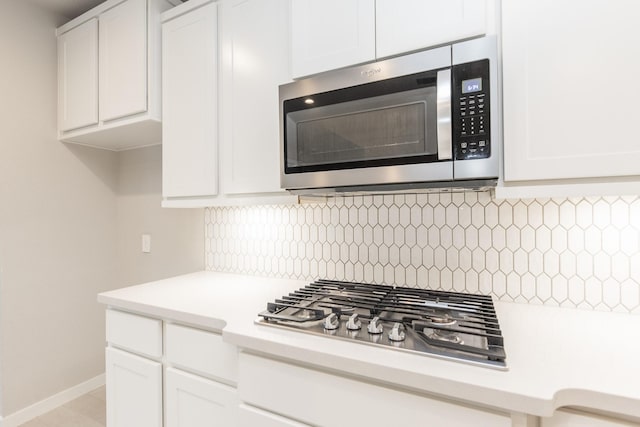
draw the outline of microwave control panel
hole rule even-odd
[[[452,68],[452,124],[454,159],[459,160],[488,158],[491,154],[490,104],[489,60],[482,60],[464,64],[456,65]]]

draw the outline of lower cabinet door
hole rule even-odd
[[[218,426],[231,427],[237,425],[237,408],[238,404],[237,391],[232,387],[172,368],[166,368],[166,388],[165,405],[166,427],[207,427]]]
[[[309,425],[300,423],[259,409],[245,404],[240,404],[238,412],[238,427],[257,427],[255,426],[264,427],[310,427]]]
[[[162,427],[162,367],[160,363],[119,350],[110,347],[106,348],[106,379],[107,401],[107,427]]]

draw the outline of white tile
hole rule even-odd
[[[582,228],[585,229],[593,224],[593,205],[584,199],[576,205],[576,224]]]
[[[508,202],[503,202],[499,207],[499,223],[503,228],[507,228],[513,224],[513,208]]]
[[[486,263],[485,268],[491,273],[496,273],[500,269],[499,258],[499,253],[494,249],[492,248],[485,252],[485,257]]]
[[[603,295],[602,282],[594,278],[589,278],[585,283],[585,299],[588,304],[592,307],[597,307],[603,300]]]
[[[623,253],[627,255],[632,256],[640,251],[640,233],[634,228],[629,226],[624,228],[620,233],[620,248]]]
[[[449,227],[453,228],[459,224],[459,207],[453,204],[451,204],[446,207],[445,211],[446,223]]]
[[[545,273],[551,277],[558,275],[560,271],[560,258],[559,254],[552,250],[543,253],[543,261],[544,265],[543,270]]]
[[[606,254],[601,252],[595,255],[593,259],[593,267],[594,275],[597,279],[601,280],[605,280],[611,276],[611,257]]]
[[[520,236],[521,238],[521,248],[528,252],[532,250],[535,246],[536,240],[535,241],[536,234],[534,228],[526,224],[521,230]]]
[[[468,272],[472,267],[472,256],[471,251],[467,248],[461,248],[459,251],[459,268],[463,270],[464,272]]]
[[[548,301],[552,299],[552,281],[550,277],[546,274],[542,274],[536,278],[536,296],[540,301],[544,302]]]
[[[562,276],[558,275],[553,277],[551,282],[552,292],[552,297],[554,301],[561,305],[567,300],[568,296],[568,282],[566,278]]]
[[[528,211],[527,215],[528,225],[535,229],[541,226],[543,222],[543,212],[542,205],[536,201],[533,201],[528,207]]]
[[[576,208],[574,204],[569,201],[566,201],[561,204],[559,209],[560,211],[560,225],[567,230],[576,225]]]
[[[621,304],[629,310],[637,310],[640,306],[640,284],[636,281],[631,280],[627,280],[621,284],[620,288],[621,296]]]
[[[514,271],[521,275],[525,274],[528,270],[529,266],[528,265],[528,254],[523,249],[519,249],[514,252]]]
[[[593,206],[593,224],[599,228],[603,229],[611,223],[611,211],[610,204],[605,201],[601,199],[596,202]]]
[[[399,222],[402,227],[404,227],[408,226],[411,222],[411,208],[405,204],[400,207],[400,211]]]
[[[492,231],[492,235],[491,239],[492,243],[492,247],[499,251],[506,247],[506,233],[505,229],[501,226],[496,226]]]
[[[513,223],[519,228],[524,227],[527,223],[527,207],[522,201],[518,201],[513,207]]]
[[[611,309],[616,308],[620,303],[620,298],[621,294],[620,289],[620,283],[613,279],[606,279],[602,284],[602,300],[605,305]]]
[[[560,222],[560,218],[559,209],[558,205],[553,201],[549,201],[543,205],[543,222],[546,226],[550,228],[554,228],[558,226]]]
[[[499,260],[500,270],[506,273],[513,271],[514,261],[513,252],[510,250],[505,248],[500,252],[499,256]]]
[[[576,306],[584,301],[585,301],[585,282],[577,277],[573,277],[569,279],[568,284],[569,296],[569,300],[575,304]]]
[[[528,262],[528,271],[535,276],[539,276],[544,270],[544,257],[542,252],[536,249],[535,249],[529,253]]]
[[[602,234],[601,230],[593,226],[586,229],[585,234],[585,250],[594,255],[602,250]]]
[[[536,279],[531,273],[527,273],[521,277],[521,293],[524,298],[528,301],[533,300],[536,295]]]

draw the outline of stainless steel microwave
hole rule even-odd
[[[501,126],[496,37],[484,37],[373,63],[328,72],[280,86],[281,187],[296,193],[372,192],[463,188],[483,189],[495,185],[499,176],[501,152]]]

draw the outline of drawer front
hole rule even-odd
[[[171,368],[166,369],[165,384],[165,410],[166,422],[165,427],[209,427],[214,426],[237,427],[237,409],[238,405],[236,389],[223,384]]]
[[[176,324],[166,324],[166,342],[165,349],[167,362],[186,370],[199,374],[210,376],[223,381],[234,384],[237,382],[237,363],[238,353],[236,347],[222,341],[222,335]]]
[[[158,358],[162,357],[162,321],[133,314],[114,310],[106,310],[106,339],[108,343],[121,348],[147,356]]]
[[[458,403],[422,396],[319,371],[245,353],[240,353],[238,393],[241,401],[312,425],[327,426],[365,425],[371,427],[401,426],[406,427],[423,427],[427,425],[458,427],[511,427],[511,416]]]
[[[300,423],[256,408],[245,404],[240,404],[238,410],[238,427],[251,427],[255,426],[266,427],[310,427],[309,425]]]

